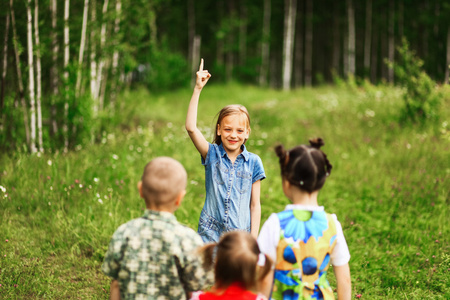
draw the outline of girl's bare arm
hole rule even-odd
[[[257,240],[260,225],[261,217],[260,191],[261,185],[261,180],[257,180],[259,181],[254,182],[252,186],[251,197],[250,207],[251,223],[251,235]]]
[[[205,160],[209,145],[201,132],[197,127],[197,118],[198,104],[201,91],[204,86],[205,86],[211,75],[207,70],[203,70],[203,59],[201,59],[199,70],[196,74],[196,84],[193,92],[188,109],[185,126],[188,133],[192,141],[199,152]]]
[[[347,264],[340,266],[333,266],[333,267],[337,282],[337,288],[338,300],[350,300],[351,298],[351,281],[349,265],[347,262]]]

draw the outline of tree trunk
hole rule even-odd
[[[191,87],[193,88],[195,84],[195,73],[198,67],[197,63],[198,61],[194,59],[194,50],[193,52],[195,33],[195,4],[194,0],[188,0],[187,3],[187,7],[188,35],[188,62],[191,67]]]
[[[10,14],[8,13],[7,12],[5,26],[4,41],[3,54],[2,75],[1,89],[0,100],[0,131],[3,131],[3,120],[2,115],[4,102],[5,86],[5,82],[7,70],[7,60],[8,42],[9,32],[10,18]]]
[[[334,2],[333,28],[332,30],[333,34],[333,48],[332,63],[331,63],[333,71],[334,72],[336,76],[340,76],[341,72],[340,68],[341,50],[340,28],[341,24],[339,16],[339,12],[340,12],[338,3]]]
[[[91,15],[90,38],[90,89],[91,95],[93,102],[93,114],[95,118],[98,113],[98,101],[96,97],[97,93],[97,70],[96,37],[96,28],[97,30],[96,21],[96,0],[93,0],[91,3],[92,6],[91,11]]]
[[[398,17],[398,33],[401,40],[403,38],[404,18],[404,6],[403,1],[405,0],[398,0],[399,3],[398,8],[399,6]]]
[[[116,4],[115,8],[116,16],[114,26],[114,37],[116,37],[114,50],[113,55],[111,71],[112,77],[112,84],[110,96],[110,101],[109,105],[112,113],[114,112],[115,103],[118,87],[117,68],[118,70],[119,57],[118,46],[117,37],[120,29],[120,25],[121,15],[122,4],[121,0],[116,0]]]
[[[372,35],[372,0],[367,0],[366,5],[366,17],[365,22],[366,20],[365,34],[364,55],[364,71],[365,75],[369,74],[370,70],[371,49]]]
[[[75,92],[76,94],[76,98],[78,98],[80,94],[80,89],[82,73],[81,71],[83,62],[85,45],[86,41],[86,31],[88,15],[89,0],[85,0],[84,3],[83,17],[82,28],[81,36],[79,53],[77,71],[77,75],[76,88]]]
[[[64,15],[64,75],[65,85],[64,118],[63,128],[64,136],[64,152],[68,152],[69,141],[68,122],[69,100],[69,93],[68,89],[69,89],[68,83],[69,75],[68,71],[69,57],[70,53],[69,52],[69,5],[70,4],[69,0],[65,0]]]
[[[450,26],[448,27],[447,36],[447,45],[446,61],[445,74],[445,78],[444,83],[446,84],[450,84],[449,78],[450,68]]]
[[[355,74],[355,17],[354,13],[353,0],[347,0],[348,25],[348,74],[344,74],[346,75],[350,75],[354,76]]]
[[[305,86],[312,86],[312,69],[313,51],[312,53],[313,47],[313,4],[312,0],[306,0],[306,14],[305,37],[305,59],[304,57],[305,65]]]
[[[51,31],[52,49],[52,64],[50,72],[50,80],[52,92],[51,114],[51,118],[52,130],[53,135],[56,135],[58,131],[58,127],[56,118],[57,112],[55,101],[59,93],[58,87],[59,83],[58,66],[58,60],[59,46],[57,36],[57,0],[51,0],[51,11],[52,27]]]
[[[293,57],[294,42],[295,34],[295,26],[296,12],[297,0],[285,0],[285,6],[284,29],[283,57],[283,90],[289,90],[291,86],[292,73]]]
[[[16,64],[17,77],[18,81],[19,93],[20,103],[22,107],[24,119],[24,125],[26,136],[26,141],[29,146],[31,142],[29,123],[28,116],[28,111],[26,103],[25,98],[24,99],[25,94],[20,66],[20,62],[18,44],[18,39],[16,30],[15,19],[15,15],[13,5],[13,0],[10,0],[11,18],[11,22],[13,33],[13,41],[14,49]]]
[[[239,29],[239,64],[241,68],[246,64],[246,56],[247,50],[246,46],[247,42],[247,29],[248,17],[247,6],[244,0],[240,0],[240,8]]]
[[[295,51],[294,56],[294,78],[295,82],[294,86],[299,87],[303,85],[303,56],[304,54],[303,49],[304,45],[303,41],[304,39],[303,26],[304,18],[303,5],[303,1],[300,1],[300,3],[298,6],[298,10],[296,20],[295,44],[294,51]]]
[[[31,140],[30,147],[31,153],[37,152],[36,143],[36,121],[35,100],[34,71],[33,52],[32,29],[33,20],[31,10],[31,0],[27,0],[27,46],[28,56],[29,78],[29,89],[30,105],[31,121],[30,125],[31,131]]]
[[[377,81],[378,60],[378,51],[379,45],[378,47],[380,33],[376,22],[374,22],[373,27],[373,37],[371,55],[371,65],[370,74],[371,82],[375,84]]]
[[[216,42],[216,63],[219,68],[221,68],[224,64],[224,37],[225,36],[221,35],[217,37]],[[218,14],[218,22],[216,22],[222,26],[224,17],[224,8],[223,6],[224,2],[222,1],[218,1],[216,2]]]
[[[388,56],[388,37],[386,25],[387,23],[387,17],[388,12],[386,11],[382,11],[381,14],[382,25],[380,27],[380,45],[381,67],[380,65],[381,71],[381,76],[382,80],[387,81],[388,77],[388,68],[386,64],[385,65],[385,60]]]
[[[234,67],[234,62],[235,58],[234,54],[235,40],[235,27],[236,17],[235,0],[228,0],[229,10],[229,15],[231,26],[226,38],[227,42],[226,59],[225,71],[226,77],[226,81],[228,82],[232,80]]]
[[[103,100],[100,96],[100,90],[103,83],[102,84],[103,76],[103,69],[105,65],[106,54],[103,50],[105,46],[106,36],[106,24],[107,12],[109,1],[110,0],[104,0],[104,2],[102,10],[102,23],[100,37],[100,51],[101,51],[99,64],[97,74],[97,82],[96,87],[97,85],[96,93],[97,91],[96,97],[99,101],[99,111],[103,111]]]
[[[262,87],[267,85],[267,77],[269,65],[270,41],[270,31],[271,9],[271,0],[264,0],[264,7],[263,24],[262,33],[261,56],[261,64],[259,78],[259,83]]]
[[[389,35],[388,40],[388,58],[389,62],[393,63],[394,62],[395,54],[395,40],[394,33],[395,15],[395,11],[394,0],[390,0],[389,2],[389,6],[388,35]],[[394,81],[394,69],[392,68],[388,68],[388,82],[393,83]]]
[[[36,81],[37,85],[36,96],[37,120],[38,144],[39,148],[39,152],[44,152],[43,145],[42,123],[41,100],[42,91],[41,80],[41,55],[40,50],[39,29],[39,25],[38,27],[39,22],[38,13],[39,13],[38,0],[35,0],[35,6],[34,25],[35,33],[36,55]]]

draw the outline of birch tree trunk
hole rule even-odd
[[[97,80],[96,87],[97,85],[96,92],[97,92],[96,97],[99,101],[99,111],[103,111],[103,100],[101,96],[100,98],[100,90],[102,85],[103,75],[103,69],[105,65],[106,56],[105,52],[102,51],[100,56],[100,60],[97,73]],[[106,36],[106,23],[107,15],[106,17],[109,1],[110,0],[104,0],[104,2],[102,10],[102,23],[100,36],[101,38],[100,45],[100,49],[103,50],[105,46]]]
[[[42,92],[41,79],[42,75],[41,74],[41,55],[40,51],[39,28],[39,17],[38,12],[39,14],[38,0],[35,0],[34,23],[35,34],[36,56],[36,97],[37,119],[37,124],[38,142],[39,152],[44,152],[43,145],[42,122],[41,99]]]
[[[367,0],[366,5],[366,21],[365,33],[364,54],[364,69],[365,74],[369,74],[370,70],[370,63],[371,55],[370,55],[372,36],[372,0]]]
[[[86,31],[88,15],[89,1],[90,0],[85,0],[84,3],[83,17],[82,28],[80,44],[79,54],[78,61],[77,72],[76,91],[75,89],[76,97],[78,98],[80,94],[80,89],[82,78],[82,73],[81,73],[84,55],[84,52],[86,40]]]
[[[37,152],[36,145],[36,122],[35,99],[34,73],[33,52],[32,29],[33,20],[31,10],[31,0],[27,0],[27,46],[28,56],[29,78],[29,89],[30,105],[31,121],[30,125],[31,131],[31,139],[29,147],[30,147],[31,153]]]
[[[295,40],[294,55],[294,78],[295,82],[294,87],[298,87],[303,85],[303,53],[304,55],[303,49],[304,45],[303,40],[304,40],[303,27],[304,16],[303,9],[303,2],[301,1],[297,11],[296,24]]]
[[[353,0],[347,0],[348,22],[348,73],[352,75],[353,77],[355,74],[355,18],[354,13]],[[347,75],[349,74],[344,74]]]
[[[270,42],[270,31],[271,9],[271,0],[264,0],[264,6],[263,23],[262,34],[261,57],[262,61],[261,62],[259,78],[259,83],[262,87],[267,85],[267,77],[269,65]]]
[[[52,64],[50,72],[50,78],[52,93],[51,117],[52,131],[53,135],[56,135],[58,131],[58,127],[56,117],[57,113],[55,101],[59,93],[58,87],[59,83],[58,66],[58,61],[59,45],[57,35],[57,0],[51,0],[51,11],[52,27],[51,31],[52,49]]]
[[[111,71],[112,77],[112,85],[110,97],[110,108],[112,113],[114,112],[115,102],[118,86],[117,81],[118,83],[117,72],[119,59],[118,44],[117,39],[120,28],[121,12],[122,4],[121,0],[116,0],[115,12],[116,12],[114,27],[114,37],[116,37],[114,50],[113,55]]]
[[[395,15],[395,11],[394,0],[390,0],[389,2],[389,6],[388,35],[389,35],[388,40],[388,60],[392,63],[394,62],[395,54],[395,39],[394,35]],[[393,83],[394,81],[394,69],[392,68],[388,68],[388,82]]]
[[[447,36],[447,42],[446,57],[446,61],[445,76],[444,83],[446,84],[450,84],[449,78],[450,68],[450,26],[448,27]]]
[[[313,0],[306,0],[306,13],[305,36],[305,59],[304,57],[305,65],[305,86],[312,86],[312,65],[313,51],[312,53],[313,47]]]
[[[4,42],[3,52],[2,75],[1,89],[0,100],[0,131],[3,131],[3,120],[2,115],[4,102],[4,98],[5,82],[7,70],[7,62],[8,40],[9,32],[10,18],[10,14],[8,13],[7,12],[5,25]]]
[[[98,102],[96,97],[97,93],[97,89],[96,80],[97,76],[96,43],[96,0],[93,0],[91,3],[92,6],[91,11],[91,16],[90,39],[90,88],[91,96],[93,100],[93,114],[95,118],[98,113]]]
[[[26,136],[26,141],[29,146],[31,142],[28,114],[28,111],[25,99],[24,97],[25,95],[21,70],[20,66],[20,62],[18,44],[18,39],[16,29],[15,20],[15,16],[13,4],[13,0],[10,0],[11,18],[11,22],[13,33],[13,41],[15,57],[18,83],[20,103],[22,107],[24,119],[24,125]]]
[[[64,137],[64,152],[68,152],[69,141],[68,122],[69,99],[68,94],[68,87],[69,89],[68,83],[69,75],[68,71],[69,57],[69,11],[70,0],[65,0],[64,15],[64,72],[65,88],[64,119],[63,127]]]
[[[292,74],[293,56],[294,43],[295,33],[295,26],[296,12],[297,0],[285,0],[285,6],[284,29],[283,57],[283,69],[282,82],[283,90],[289,90],[291,85]]]

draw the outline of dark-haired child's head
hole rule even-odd
[[[287,180],[290,184],[295,186],[304,191],[311,193],[320,190],[323,186],[327,178],[331,172],[332,166],[328,160],[326,154],[319,149],[324,145],[324,141],[320,137],[309,141],[311,145],[301,145],[286,151],[282,145],[276,146],[275,151],[278,156],[283,180]]]
[[[218,244],[209,244],[204,247],[205,265],[210,268],[213,263],[213,256],[215,252],[215,260],[214,267],[216,288],[226,288],[233,283],[237,282],[241,283],[246,290],[252,290],[256,288],[258,281],[265,277],[271,269],[272,265],[271,259],[261,252],[256,240],[250,233],[242,231],[233,231],[227,233],[222,236]]]

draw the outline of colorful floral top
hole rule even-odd
[[[210,292],[204,292],[200,291],[198,292],[194,292],[190,300],[268,300],[265,296],[261,294],[255,294],[251,292],[244,289],[240,283],[234,283],[227,288],[223,293],[219,294],[214,293]]]
[[[118,228],[112,237],[102,265],[102,271],[113,279],[118,280],[119,284],[121,299],[186,299],[186,293],[207,288],[212,284],[212,275],[204,271],[200,257],[196,252],[197,248],[203,245],[201,238],[193,230],[178,223],[174,215],[168,212],[162,212],[146,210],[143,217],[129,221]]]
[[[258,241],[261,251],[272,257],[275,261],[274,287],[272,293],[272,299],[334,299],[334,295],[326,277],[330,262],[337,266],[348,263],[350,256],[346,242],[342,232],[342,228],[335,215],[327,214],[322,207],[309,207],[298,205],[288,205],[285,211],[272,215],[264,225],[259,236]]]

